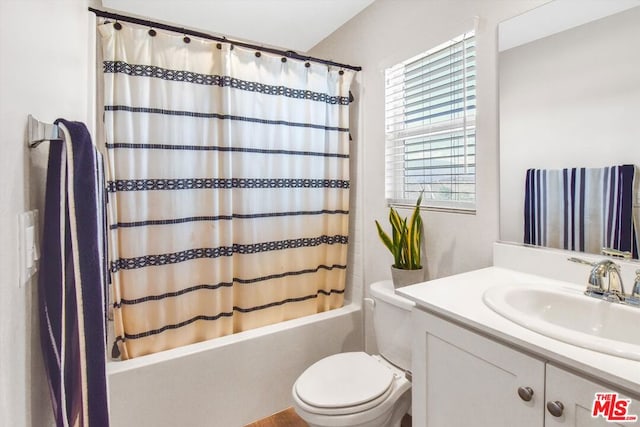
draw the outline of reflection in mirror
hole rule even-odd
[[[537,216],[536,222],[527,224],[529,232],[538,233],[529,243],[599,253],[603,246],[632,250],[633,221],[640,225],[637,205],[640,198],[632,176],[630,185],[619,180],[619,174],[611,174],[613,166],[633,165],[637,177],[640,164],[640,53],[636,43],[640,38],[640,6],[640,2],[620,0],[615,2],[558,0],[500,24],[499,84],[500,96],[500,236],[503,241],[525,242],[525,187],[528,169],[532,181],[538,177],[537,186],[529,195],[528,217]],[[513,43],[512,31],[555,26],[566,17],[584,16],[591,5],[598,9],[589,22],[582,21],[572,28],[565,27],[559,32],[534,36]],[[617,232],[630,236],[622,247],[617,239],[607,240],[607,227],[620,223],[620,214],[629,209],[628,219]],[[610,188],[628,187],[622,202],[610,204],[602,199],[612,196]],[[603,7],[613,3],[618,9],[604,11]],[[572,216],[570,209],[580,210],[580,215]],[[597,224],[598,218],[604,218],[601,225]],[[552,197],[546,205],[545,197]]]

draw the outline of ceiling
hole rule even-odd
[[[582,0],[554,0],[527,12],[503,22],[499,25],[499,50],[503,51],[560,32],[631,8],[640,6],[640,0],[617,0],[613,1],[593,0],[588,1]]]
[[[374,1],[375,0],[153,0],[102,0],[103,7],[124,14],[129,14],[179,26],[193,29],[216,35],[224,35],[231,39],[245,40],[256,44],[273,46],[302,53],[306,52]]]

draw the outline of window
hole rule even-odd
[[[424,191],[422,206],[455,211],[475,211],[475,128],[476,94],[475,38],[472,32],[460,36],[446,43],[385,70],[386,185],[386,199],[391,204],[414,204],[420,192]]]

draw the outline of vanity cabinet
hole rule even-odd
[[[595,393],[610,392],[616,392],[610,388],[569,372],[547,362],[546,371],[546,385],[545,398],[547,402],[563,402],[564,409],[561,417],[553,417],[549,412],[545,410],[545,427],[590,427],[613,426],[640,426],[640,420],[635,422],[623,422],[607,421],[601,416],[595,418],[591,416]],[[631,404],[628,408],[628,413],[640,417],[640,401],[632,399]],[[620,393],[617,399],[629,399],[624,394]]]
[[[414,309],[413,314],[413,427],[569,427],[621,426],[640,425],[640,422],[615,424],[607,421],[602,417],[591,418],[591,410],[595,393],[615,391],[557,367],[546,361],[510,347],[471,330],[419,309]],[[640,405],[633,400],[628,413],[640,415]],[[561,402],[562,413],[551,414],[546,407],[550,401],[552,411],[561,409],[555,402]]]

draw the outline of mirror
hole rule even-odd
[[[499,24],[500,156],[500,240],[524,243],[525,178],[527,169],[601,168],[625,164],[640,166],[640,52],[637,45],[640,35],[640,0],[595,1],[556,0]],[[640,196],[636,188],[633,193],[633,210],[638,227],[638,207]],[[586,191],[586,197],[593,197],[598,193]],[[597,246],[588,251],[598,253],[601,249]]]

